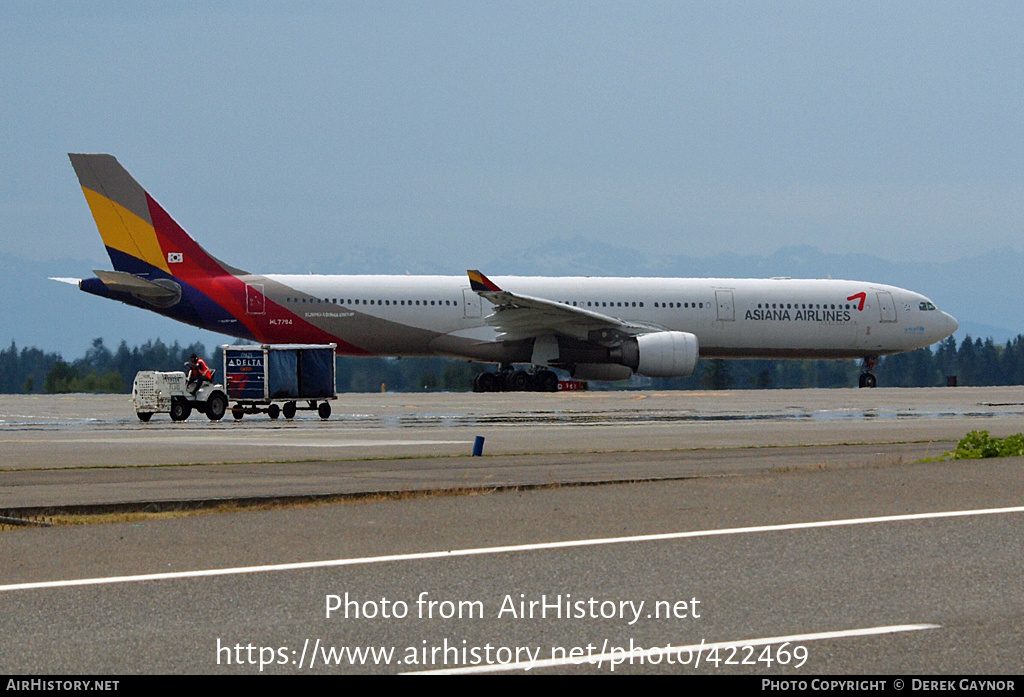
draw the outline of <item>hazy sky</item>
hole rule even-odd
[[[962,251],[1024,246],[1024,4],[1017,2],[715,2],[506,2],[222,3],[3,2],[0,16],[0,251],[35,259],[105,257],[65,152],[112,152],[195,238],[221,259],[253,271],[320,270],[347,248],[382,248],[401,258],[426,260],[456,273],[500,255],[574,236],[655,254],[759,253],[806,242],[827,251],[863,251],[889,259],[949,260]]]

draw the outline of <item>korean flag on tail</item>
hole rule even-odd
[[[178,263],[183,263],[183,253],[179,252],[169,252],[167,255],[167,260],[169,264]]]

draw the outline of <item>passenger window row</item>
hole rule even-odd
[[[575,307],[611,307],[615,308],[644,307],[644,302],[640,301],[571,301],[565,300],[561,303]],[[706,303],[688,302],[653,302],[654,308],[680,308],[695,309],[704,307]]]
[[[375,299],[315,298],[298,298],[286,297],[286,303],[320,304],[325,303],[346,306],[361,305],[408,306],[459,306],[458,301],[446,300],[389,300]]]
[[[289,296],[285,298],[286,302],[292,304],[332,304],[344,306],[364,305],[387,306],[458,306],[460,302],[451,300],[397,300],[337,298],[301,298]],[[575,301],[563,300],[563,304],[575,307],[602,308],[642,308],[646,306],[643,301]],[[664,302],[660,301],[652,303],[655,308],[674,309],[704,309],[705,303],[701,302]]]
[[[857,306],[852,304],[818,303],[820,304],[808,303],[757,303],[757,309],[818,309],[829,310],[856,309]]]
[[[627,301],[623,302],[593,301],[571,301],[565,300],[561,302],[566,305],[571,305],[575,307],[645,307],[643,302],[631,302]]]

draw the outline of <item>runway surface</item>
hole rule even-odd
[[[124,396],[0,396],[0,500],[7,509],[372,492],[645,480],[828,465],[861,465],[938,456],[972,428],[1014,434],[1024,426],[1024,391],[1020,388],[963,388],[922,390],[826,390],[636,393],[498,394],[390,394],[344,395],[333,404],[335,414],[327,422],[301,412],[299,419],[272,421],[264,416],[213,422],[198,414],[179,424],[160,414],[147,424],[139,423]],[[485,437],[484,458],[469,458],[476,436]]]
[[[828,390],[704,393],[602,393],[543,395],[345,395],[335,403],[332,419],[205,421],[138,423],[124,397],[0,397],[0,507],[7,509],[410,490],[476,490],[476,494],[323,505],[130,523],[0,531],[0,630],[6,638],[0,673],[261,672],[398,672],[434,669],[578,672],[834,674],[1018,673],[1024,652],[1023,481],[1021,459],[920,463],[947,450],[970,429],[1006,435],[1024,430],[1024,390],[1015,387],[926,390]],[[477,434],[486,437],[485,458],[468,457]],[[388,603],[407,614],[381,617]],[[493,491],[496,487],[538,486],[542,489]]]

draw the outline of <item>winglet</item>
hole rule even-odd
[[[472,290],[478,292],[485,291],[502,291],[499,287],[478,270],[468,270],[467,272]]]

